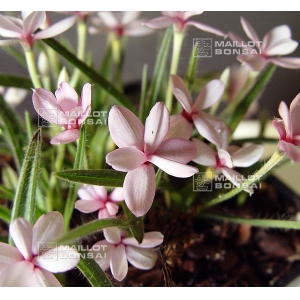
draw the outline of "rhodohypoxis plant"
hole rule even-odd
[[[75,267],[79,261],[79,253],[74,249],[62,246],[54,247],[52,243],[63,235],[64,227],[64,223],[63,216],[57,212],[52,212],[46,215],[42,215],[37,221],[33,227],[30,224],[26,219],[20,218],[16,219],[10,226],[10,233],[16,246],[16,248],[4,243],[0,243],[0,286],[18,286],[22,287],[29,286],[62,286],[52,273],[64,272]]]
[[[90,114],[91,108],[91,85],[88,83],[85,84],[82,90],[81,98],[78,101],[78,96],[75,90],[66,82],[62,82],[59,86],[55,93],[55,96],[50,92],[42,88],[35,89],[33,93],[33,104],[35,109],[40,116],[51,123],[63,126],[66,130],[60,133],[49,142],[53,144],[69,143],[77,140],[80,135],[80,126]]]
[[[16,76],[0,72],[0,157],[0,286],[69,286],[76,280],[86,279],[85,285],[98,286],[127,285],[133,273],[142,274],[164,278],[166,286],[172,284],[172,276],[176,270],[188,267],[179,257],[200,239],[204,249],[206,241],[202,234],[195,231],[194,224],[201,218],[212,218],[254,226],[300,229],[299,223],[292,220],[254,219],[233,216],[228,207],[250,203],[259,192],[254,184],[266,177],[275,166],[286,161],[300,162],[299,93],[289,106],[281,101],[279,108],[279,118],[271,120],[280,138],[265,138],[263,121],[259,136],[236,138],[236,130],[249,114],[249,107],[269,99],[263,89],[271,80],[276,65],[292,68],[299,67],[299,58],[280,57],[292,53],[299,43],[291,39],[291,31],[287,25],[278,26],[266,34],[261,43],[250,23],[242,18],[242,25],[252,44],[257,41],[258,48],[245,47],[249,51],[256,50],[256,54],[238,56],[241,64],[222,68],[215,66],[216,72],[201,75],[204,69],[198,70],[199,53],[195,49],[194,36],[187,34],[190,26],[227,39],[225,31],[216,29],[213,20],[211,26],[200,23],[202,17],[199,11],[163,12],[162,16],[146,21],[140,12],[83,12],[70,11],[71,17],[58,14],[63,19],[51,25],[52,12],[9,13],[0,15],[0,47],[20,43],[6,51],[29,70],[28,76]],[[159,46],[157,53],[147,53],[148,58],[155,54],[152,77],[145,62],[137,93],[131,94],[124,83],[129,47],[138,42],[138,38],[149,33],[157,34]],[[194,189],[198,179],[210,174],[204,181],[221,179],[231,187],[218,189],[212,184],[212,193]],[[107,44],[99,42],[95,52],[90,52],[89,35],[100,32],[107,35]],[[76,24],[78,45],[71,44],[65,31]],[[274,149],[270,154],[262,144],[271,140]],[[223,202],[232,199],[240,197],[224,210]],[[228,37],[239,43],[243,41],[230,31]],[[183,40],[185,49],[192,53],[189,57],[181,53]],[[139,57],[140,47],[135,47],[135,58]],[[22,115],[25,106],[33,112]],[[27,104],[25,95],[33,95]],[[140,287],[144,277],[138,275]],[[255,219],[261,212],[255,211]],[[22,106],[13,106],[22,101]],[[216,63],[213,56],[210,63]],[[77,268],[75,272],[65,272]]]

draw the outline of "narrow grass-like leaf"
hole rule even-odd
[[[65,230],[68,230],[70,223],[71,218],[74,208],[74,204],[76,200],[78,187],[77,185],[71,185],[69,188],[68,195],[65,207],[64,212]],[[85,146],[86,132],[85,128],[85,124],[83,124],[80,129],[80,137],[78,141],[77,149],[74,163],[73,167],[74,169],[78,169],[82,168],[84,158]]]
[[[0,74],[0,84],[1,86],[12,87],[28,89],[34,88],[33,87],[31,80],[29,78],[12,75],[4,74]]]
[[[135,113],[135,109],[131,102],[121,93],[118,90],[115,86],[114,86],[106,79],[79,59],[62,45],[52,38],[42,40],[44,42],[76,67],[93,81],[107,91],[115,100],[119,104],[124,106],[130,110]]]
[[[41,160],[41,143],[42,145],[41,129],[38,129],[34,136],[32,138],[25,155],[20,174],[17,188],[14,200],[11,218],[11,222],[12,221],[19,217],[23,217],[33,224],[34,218],[35,201],[37,185]]]
[[[132,213],[128,208],[125,202],[122,202],[122,207],[126,217],[130,224],[129,227],[131,233],[136,240],[140,243],[142,242],[144,235],[143,217],[137,217],[134,215]]]
[[[25,144],[26,139],[26,135],[21,124],[19,119],[17,116],[6,102],[0,94],[0,108],[1,106],[0,114],[0,118],[1,124],[3,128],[3,133],[6,140],[12,152],[15,162],[17,169],[20,170],[24,154],[23,153],[23,148]]]
[[[73,170],[61,171],[54,173],[58,178],[72,182],[86,184],[103,186],[110,187],[122,187],[126,173],[108,169],[101,170]]]
[[[14,191],[12,191],[12,190],[5,187],[1,185],[0,186],[0,198],[8,200],[13,200],[14,196]]]
[[[198,47],[199,46],[195,45],[192,50],[192,52],[190,58],[186,75],[185,79],[186,85],[188,88],[189,89],[193,86],[196,75],[197,68],[198,62],[198,56],[196,55],[195,54]]]
[[[263,89],[270,80],[273,74],[276,69],[276,65],[270,64],[263,72],[259,77],[254,85],[238,106],[228,118],[226,122],[230,127],[233,133],[241,121],[242,121],[250,106],[253,102],[259,95],[261,93]]]
[[[142,75],[141,93],[139,107],[139,113],[138,115],[140,120],[144,123],[146,118],[145,114],[146,108],[146,94],[148,77],[147,74],[148,70],[148,66],[146,65],[144,65]]]
[[[8,225],[10,222],[10,217],[11,217],[10,215],[11,213],[9,209],[1,205],[0,206],[0,219],[7,223]]]
[[[87,223],[83,225],[77,227],[67,232],[61,237],[56,241],[59,245],[70,244],[75,242],[82,238],[86,237],[89,235],[93,234],[102,230],[105,228],[112,227],[120,227],[126,229],[128,229],[130,222],[131,221],[119,219],[114,218],[112,219],[105,219],[95,220]]]
[[[85,256],[82,256],[80,260],[77,266],[77,267],[80,271],[86,278],[88,280],[92,287],[113,287],[113,285],[105,273],[96,262],[94,259],[91,259]]]

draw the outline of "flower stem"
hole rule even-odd
[[[176,75],[178,67],[180,56],[182,45],[183,40],[184,36],[184,32],[182,31],[177,31],[174,27],[173,44],[173,49],[172,58],[171,62],[170,75]],[[165,104],[171,114],[172,112],[172,101],[173,97],[171,81],[170,78],[169,79],[166,96],[166,100]]]
[[[40,88],[42,87],[37,71],[35,63],[34,54],[31,48],[29,49],[25,49],[25,55],[28,69],[34,88]]]

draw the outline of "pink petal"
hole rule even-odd
[[[278,110],[279,114],[283,120],[286,128],[287,134],[287,135],[292,136],[292,126],[290,118],[290,113],[288,108],[285,102],[281,101]]]
[[[112,28],[116,27],[120,24],[119,23],[115,15],[111,12],[107,12],[101,11],[102,12],[98,12],[99,17],[100,17],[103,22],[107,27]]]
[[[128,265],[126,257],[125,248],[126,247],[122,244],[121,244],[116,247],[115,251],[113,251],[110,262],[110,266],[113,277],[119,281],[121,281],[126,277],[128,270]]]
[[[286,142],[282,140],[280,140],[278,144],[278,148],[282,151],[294,162],[299,162],[300,160],[300,150],[294,144]]]
[[[228,152],[222,149],[218,149],[218,156],[222,164],[223,165],[229,168],[233,168],[233,163],[232,158]]]
[[[290,110],[292,115],[293,114],[293,110],[299,106],[300,104],[300,92],[293,100],[290,105]]]
[[[43,11],[34,11],[27,16],[23,22],[23,26],[25,35],[29,35],[33,34],[36,30],[37,29],[43,24],[46,19],[46,13]]]
[[[188,21],[187,23],[186,21],[186,26],[191,25],[203,31],[207,32],[220,36],[226,36],[226,33],[222,31],[208,25],[194,21]]]
[[[124,11],[123,13],[122,11],[122,16],[121,23],[124,25],[126,25],[133,22],[135,20],[140,16],[141,12],[137,11]]]
[[[186,112],[191,113],[193,102],[190,94],[183,80],[179,77],[175,75],[170,75],[172,86],[173,92],[177,100],[179,101],[183,108]]]
[[[94,212],[104,207],[104,205],[101,201],[97,200],[77,200],[75,203],[75,208],[84,213],[89,213]]]
[[[109,195],[109,199],[112,201],[118,202],[120,201],[124,201],[124,192],[123,188],[117,188],[113,189]]]
[[[38,88],[38,89],[33,90],[33,94],[32,99],[34,107],[37,113],[45,119],[51,123],[58,124],[65,124],[66,120],[64,118],[64,113],[59,106],[57,101],[53,94],[49,91],[42,88]]]
[[[111,202],[107,202],[106,204],[106,208],[109,214],[112,215],[116,215],[116,214],[118,211],[119,210],[119,206],[116,204]]]
[[[197,168],[183,164],[163,158],[155,155],[152,155],[147,159],[168,174],[175,177],[184,178],[190,177],[199,171]]]
[[[6,267],[0,275],[0,286],[3,287],[26,287],[27,282],[31,277],[33,273],[34,267],[32,263],[28,261],[24,261],[17,262],[13,264]]]
[[[259,160],[262,155],[264,151],[264,147],[261,145],[250,145],[242,148],[232,154],[232,158],[234,167],[248,167],[252,165]]]
[[[32,275],[26,283],[26,287],[61,287],[61,285],[54,275],[46,270],[39,268],[35,268],[32,274]]]
[[[178,115],[174,115],[170,116],[170,128],[168,133],[165,139],[176,138],[183,138],[188,140],[191,137],[193,128],[193,124],[188,121],[187,120],[182,114],[176,114]]]
[[[73,269],[78,263],[80,259],[80,254],[69,246],[59,246],[51,250],[33,258],[32,263],[44,269],[53,273],[64,272]]]
[[[72,142],[75,142],[78,138],[79,140],[80,135],[80,131],[77,129],[73,129],[75,130],[67,130],[63,131],[54,137],[50,142],[52,144],[64,144]]]
[[[241,17],[241,23],[244,30],[246,34],[249,38],[251,40],[255,42],[260,42],[260,40],[257,35],[255,31],[251,25],[245,18]]]
[[[26,219],[22,218],[17,218],[17,219],[13,221],[10,225],[9,230],[9,232],[16,246],[26,260],[30,260],[32,256],[32,242],[33,236],[32,227],[28,221]]]
[[[297,48],[298,44],[299,43],[293,40],[283,40],[279,42],[270,49],[264,51],[264,55],[265,54],[269,56],[280,55],[284,55],[292,53]]]
[[[286,130],[282,120],[280,119],[274,119],[272,122],[273,125],[279,134],[280,135],[280,139],[285,139],[286,137]]]
[[[111,257],[115,249],[115,245],[110,244],[110,243],[105,240],[103,240],[94,244],[89,252],[90,255],[92,256],[103,271],[107,270],[110,266],[110,263]]]
[[[123,148],[120,148],[113,151],[107,154],[106,159],[106,163],[111,166],[116,170],[125,172],[130,171],[131,171],[137,168],[147,161],[147,156],[141,151],[135,148],[127,147]]]
[[[245,41],[240,37],[232,32],[229,32],[228,35],[229,38],[233,41],[240,45],[241,45],[242,48],[248,49],[248,51],[250,51],[254,49],[251,47],[247,47],[248,43]]]
[[[23,30],[6,17],[0,14],[0,32],[1,36],[5,37],[18,38],[22,38],[23,34]]]
[[[56,23],[52,25],[46,29],[41,31],[36,34],[35,33],[34,39],[44,39],[56,36],[67,30],[74,25],[77,19],[77,17],[76,16],[72,16],[68,18],[67,18]]]
[[[177,22],[175,18],[165,17],[159,17],[145,22],[143,22],[143,25],[145,25],[151,28],[158,29],[165,28]]]
[[[167,107],[161,102],[159,102],[154,105],[149,114],[146,120],[145,125],[144,142],[145,144],[144,151],[146,155],[154,153],[155,151],[160,145],[166,136],[169,130],[170,124],[170,117]]]
[[[92,186],[91,189],[91,193],[93,193],[94,194],[96,198],[94,199],[106,201],[107,199],[107,191],[105,187],[103,186]]]
[[[140,242],[140,245],[136,239],[132,237],[128,238],[124,238],[122,241],[123,244],[126,245],[138,247],[143,248],[153,248],[159,245],[163,242],[164,238],[164,237],[161,233],[157,231],[152,231],[154,232],[148,232],[144,234],[144,237],[141,244]]]
[[[297,103],[300,99],[300,94],[298,94],[293,101],[290,106],[290,112],[292,127],[292,132],[293,136],[296,136],[300,134],[300,121],[299,123],[300,115],[300,107],[299,103],[297,106]]]
[[[74,109],[78,106],[78,96],[76,92],[68,83],[64,82],[62,82],[61,84],[60,82],[59,88],[56,90],[55,95],[57,99],[59,105],[62,109],[64,112],[68,112]]]
[[[113,244],[119,244],[121,241],[122,236],[125,234],[123,230],[121,228],[113,227],[108,227],[110,228],[105,228],[103,231],[105,239],[110,243]]]
[[[266,59],[265,59],[261,56],[257,54],[242,54],[237,56],[237,60],[241,62],[246,64],[255,71],[260,71],[264,68],[267,63]]]
[[[201,91],[196,99],[192,109],[193,112],[200,112],[214,105],[220,99],[224,92],[225,87],[223,82],[222,81],[218,79],[214,79],[205,85],[203,89]]]
[[[82,111],[85,112],[91,105],[91,84],[87,83],[83,86],[82,90],[80,102],[80,104],[82,107]]]
[[[32,251],[34,255],[38,254],[38,249],[39,243],[42,243],[53,242],[63,235],[64,231],[64,222],[63,217],[60,212],[54,211],[52,212],[51,212],[41,216],[37,221],[33,227],[33,232]]]
[[[186,164],[192,160],[196,155],[196,151],[195,146],[192,142],[185,139],[175,138],[171,139],[167,139],[162,142],[159,148],[155,151],[155,155],[170,160],[184,164]]]
[[[190,18],[196,15],[199,15],[203,13],[203,11],[182,11],[184,12],[180,12],[182,13],[182,17],[184,20],[188,20]]]
[[[111,137],[115,144],[120,148],[125,147],[135,147],[143,152],[144,140],[143,142],[144,132],[144,127],[140,120],[129,110],[124,107],[120,106],[113,106],[109,113],[108,120],[108,125]]]
[[[139,22],[133,22],[135,23],[134,25],[133,23],[128,26],[128,28],[124,29],[123,34],[125,36],[144,36],[153,33],[154,30],[153,29],[148,27],[142,26],[142,22],[140,20]],[[139,27],[136,27],[136,24],[138,23],[139,25]]]
[[[296,69],[300,68],[300,58],[296,57],[271,57],[273,58],[268,58],[268,61],[274,64],[284,68],[292,69]]]
[[[107,192],[105,187],[97,186],[97,190],[96,187],[96,186],[84,184],[78,191],[77,193],[81,200],[97,200],[106,201],[107,196]]]
[[[155,194],[156,186],[156,181],[154,167],[150,164],[145,164],[132,171],[128,172],[125,178],[123,187],[124,189],[125,201],[128,207],[133,214],[138,217],[146,214],[150,208],[153,202]]]
[[[196,152],[197,150],[196,157],[192,160],[195,162],[201,165],[206,166],[215,166],[217,162],[216,160],[216,156],[217,154],[210,146],[203,142],[197,139],[193,139],[193,141],[196,147]]]
[[[18,249],[12,246],[5,243],[0,242],[0,270],[4,268],[6,266],[14,263],[18,261],[20,261],[24,259],[22,254],[18,251]]]
[[[153,268],[157,259],[157,254],[151,249],[144,249],[136,247],[128,246],[126,248],[126,255],[129,262],[135,267],[139,269],[147,270]]]
[[[113,215],[110,214],[106,208],[103,208],[99,210],[98,215],[98,219],[102,219],[115,218],[116,216],[115,214]]]

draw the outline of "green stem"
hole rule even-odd
[[[230,199],[245,189],[245,187],[249,187],[254,183],[258,181],[272,169],[278,164],[283,161],[284,158],[286,157],[285,154],[278,151],[276,151],[272,156],[267,163],[263,165],[261,169],[260,169],[252,175],[249,179],[244,182],[238,187],[230,191],[211,200],[203,205],[200,209],[200,210],[205,209],[223,202],[229,199]]]
[[[87,32],[87,26],[85,21],[81,21],[81,20],[77,22],[77,32],[78,38],[77,55],[78,59],[83,60],[84,60],[85,53],[85,49]],[[79,68],[76,68],[72,76],[70,81],[70,85],[73,87],[75,87],[79,79],[81,72]]]
[[[170,75],[176,75],[178,67],[180,56],[182,45],[183,40],[184,36],[184,32],[182,31],[177,31],[175,27],[174,26],[173,46],[172,58],[171,62]],[[165,104],[171,114],[172,112],[172,101],[173,97],[171,81],[169,77],[168,87],[167,88],[166,100]]]
[[[25,55],[28,69],[34,88],[38,88],[42,87],[37,71],[35,63],[34,54],[32,50],[33,49],[25,49]]]

